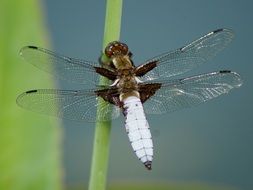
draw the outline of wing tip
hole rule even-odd
[[[40,48],[36,46],[28,45],[30,46],[25,46],[20,49],[19,54],[20,56],[24,56],[23,55],[24,50],[28,49],[32,49],[36,50]]]
[[[239,88],[241,85],[242,87],[243,81],[240,75],[237,73],[230,70],[222,70],[220,71],[219,72],[219,73],[224,74],[231,74],[233,77],[234,84],[232,85],[236,88]]]
[[[221,28],[217,29],[207,34],[206,36],[208,36],[216,34],[218,35],[220,33],[222,36],[223,34],[225,38],[226,37],[228,42],[231,42],[235,35],[234,31],[232,29],[224,28]]]
[[[235,34],[233,30],[228,28],[219,28],[221,29],[217,29],[210,33],[213,34],[224,33],[227,37],[231,39],[230,41],[234,38]]]
[[[18,96],[16,100],[17,105],[23,108],[24,107],[22,103],[23,98],[28,94],[30,94],[38,92],[38,90],[31,90],[24,92],[19,95]]]
[[[217,29],[211,32],[215,34],[216,33],[223,32],[234,33],[232,29],[226,28],[221,28]]]

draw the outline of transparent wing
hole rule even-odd
[[[17,104],[21,107],[32,111],[44,114],[55,116],[72,120],[83,121],[83,120],[92,122],[96,120],[96,114],[99,121],[104,121],[115,118],[119,116],[119,108],[108,103],[104,101],[93,92],[95,91],[87,90],[80,90],[76,91],[68,90],[41,89],[39,90],[32,90],[24,93],[18,96],[17,100]],[[97,110],[99,103],[100,101],[102,105],[98,111]]]
[[[23,47],[20,51],[20,54],[24,59],[38,68],[55,75],[62,79],[64,79],[82,84],[93,85],[98,83],[98,75],[95,71],[94,66],[100,66],[96,63],[91,62],[83,60],[72,58],[60,55],[49,50],[37,47],[31,46],[25,46],[27,47]]]
[[[147,61],[144,65],[151,62],[156,62],[156,67],[141,78],[144,80],[153,80],[159,78],[164,78],[173,76],[185,73],[185,72],[189,71],[205,62],[216,55],[216,54],[222,50],[233,40],[234,34],[232,30],[226,29],[218,29],[218,30],[211,32],[204,36],[181,48],[174,51],[168,52],[161,55],[155,57]]]
[[[238,73],[227,71],[222,71],[218,72],[214,72],[210,73],[177,80],[169,80],[161,82],[162,81],[155,81],[162,84],[161,88],[156,92],[154,96],[147,100],[144,104],[145,113],[150,114],[159,114],[166,113],[185,108],[189,107],[194,106],[207,101],[219,96],[227,93],[234,88],[240,87],[242,85],[242,81]]]

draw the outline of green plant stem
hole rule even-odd
[[[106,188],[107,171],[109,155],[110,141],[111,125],[111,121],[99,122],[97,120],[96,124],[94,140],[93,151],[91,170],[90,177],[89,186],[89,190],[105,190]],[[103,46],[103,50],[108,43],[115,40],[119,40],[120,34],[121,17],[122,7],[122,0],[107,0],[106,10],[105,23],[104,35]],[[101,77],[100,84],[104,84],[108,83],[107,79]],[[100,106],[105,102],[99,101],[98,111]]]

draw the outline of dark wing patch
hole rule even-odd
[[[145,75],[147,73],[153,69],[157,66],[157,61],[152,61],[154,62],[150,62],[144,65],[141,65],[136,68],[135,69],[135,75],[139,77],[141,77]]]
[[[99,67],[94,67],[97,73],[111,80],[116,80],[117,76],[117,74],[116,73],[105,68]]]
[[[98,96],[102,97],[104,100],[110,103],[115,105],[116,106],[121,107],[121,105],[119,97],[118,89],[116,88],[111,87],[111,88],[99,90],[95,91],[95,92],[97,95]]]
[[[159,90],[162,84],[160,83],[152,83],[148,84],[139,84],[138,86],[138,90],[140,94],[140,98],[142,103],[145,103],[149,98],[155,94],[157,90]]]

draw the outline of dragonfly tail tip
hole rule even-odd
[[[148,161],[144,163],[145,167],[149,170],[152,170],[151,164],[153,163],[150,161]]]

